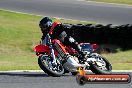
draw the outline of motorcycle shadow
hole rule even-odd
[[[43,72],[2,72],[1,71],[0,76],[14,76],[27,77],[53,77],[51,76],[50,76]],[[65,74],[61,76],[63,77],[68,76],[73,76],[69,74]]]

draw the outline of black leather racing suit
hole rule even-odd
[[[57,27],[56,25],[51,36],[51,39],[59,39],[64,45],[69,46],[70,46],[79,52],[80,56],[79,54],[79,59],[81,59],[82,61],[83,56],[83,52],[82,52],[80,47],[78,46],[78,42],[75,41],[74,38],[73,38],[69,35],[68,34],[68,29],[69,31],[71,27],[67,25],[62,24],[58,24]],[[49,31],[50,28],[46,30],[49,30],[47,31],[45,31],[43,34],[42,38],[41,39],[43,40]]]

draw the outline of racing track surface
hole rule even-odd
[[[45,74],[46,73],[41,72],[37,72],[33,73],[29,72],[9,72],[7,73],[0,73],[0,88],[132,88],[132,83],[126,84],[86,84],[82,86],[78,85],[76,81],[76,77],[74,76],[69,75],[71,74],[67,74],[61,77],[50,77]],[[125,72],[123,73],[118,73],[120,72],[116,73],[117,74],[126,74]],[[132,72],[126,72],[129,73],[132,77]]]
[[[89,21],[93,21],[101,23],[123,24],[132,23],[132,8],[131,6],[121,5],[109,5],[93,3],[87,3],[83,1],[71,0],[0,0],[0,9],[4,9],[9,10],[16,11],[33,14],[40,15],[50,16],[64,18],[80,20]],[[83,86],[79,86],[76,82],[76,78],[75,77],[68,74],[65,75],[61,77],[50,77],[45,74],[46,73],[40,72],[31,73],[29,72],[25,72],[19,73],[21,72],[13,73],[15,72],[11,73],[0,73],[0,88],[132,88],[132,83],[128,84],[87,84]],[[132,73],[130,72],[129,73],[132,77]],[[120,73],[123,74],[125,73]]]
[[[28,13],[40,15],[42,15],[56,17],[71,19],[81,20],[86,21],[93,21],[95,22],[107,24],[107,23],[118,24],[131,24],[132,22],[132,6],[122,5],[113,5],[100,3],[87,2],[83,0],[0,0],[0,8],[3,9],[16,11]]]

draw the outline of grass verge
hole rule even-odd
[[[85,0],[88,1],[94,1],[101,2],[112,3],[125,4],[132,5],[132,0]]]
[[[33,51],[33,47],[37,44],[38,44],[41,37],[41,34],[38,25],[39,22],[42,18],[42,16],[38,16],[25,14],[15,13],[7,11],[1,10],[0,11],[0,50],[0,70],[38,70],[40,69],[37,63],[37,57]],[[112,62],[113,68],[113,69],[117,69],[126,70],[132,69],[132,54],[131,56],[132,51],[129,51],[125,52],[120,52],[116,54],[105,54],[106,57],[109,58],[110,62]],[[83,22],[70,20],[51,18],[55,21],[58,20],[64,23],[74,23],[72,24],[78,23],[82,23],[86,24],[90,22]]]
[[[41,33],[39,27],[38,28],[39,21],[43,18],[42,16],[38,16],[25,14],[16,13],[2,10],[0,10],[0,70],[25,70],[23,69],[32,70],[38,70],[39,68],[37,62],[37,57],[33,51],[33,47],[37,44],[38,44],[41,37]],[[67,23],[80,23],[80,21],[74,20],[68,20],[52,18],[55,21],[59,21]],[[81,22],[84,23],[89,23],[87,22]]]
[[[113,69],[118,70],[132,70],[132,50],[127,50],[129,51],[119,51],[118,53],[104,54],[102,55],[107,58],[108,58],[108,60],[112,63]]]

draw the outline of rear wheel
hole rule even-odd
[[[52,63],[51,57],[47,55],[43,55],[38,58],[38,63],[41,69],[46,73],[51,76],[59,77],[59,76],[63,75],[64,71],[64,69],[59,60],[57,58],[56,63],[57,64]]]
[[[112,68],[112,66],[109,61],[105,58],[99,55],[95,57],[98,59],[96,62],[91,62],[89,63],[90,65],[89,69],[94,73],[97,74],[111,74]]]
[[[79,72],[71,72],[73,76],[76,76],[78,73]]]

